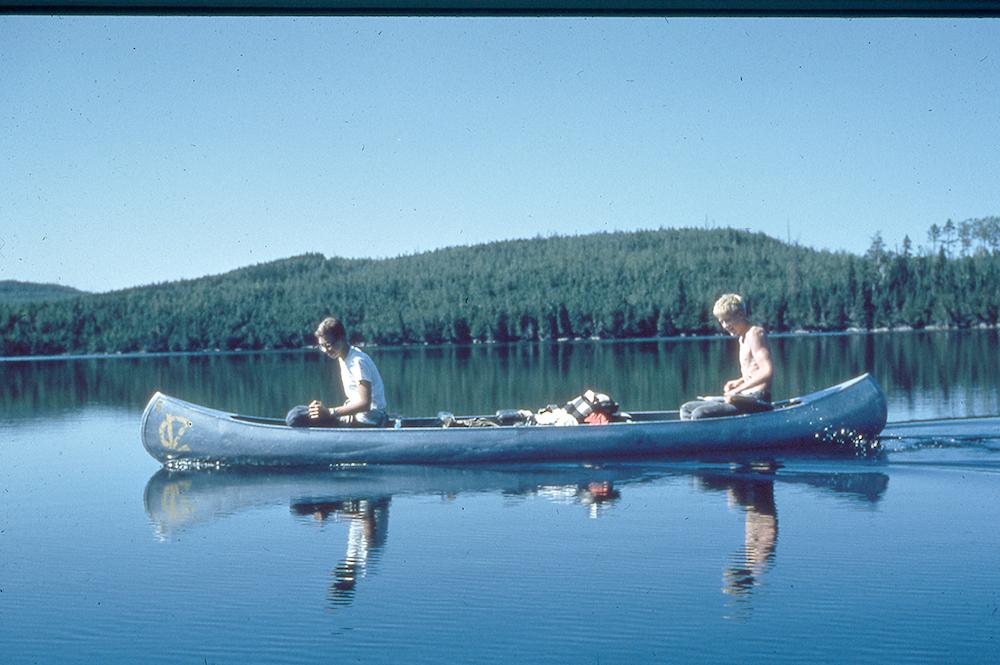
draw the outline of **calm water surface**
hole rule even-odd
[[[311,353],[0,362],[0,662],[20,663],[525,662],[551,663],[722,662],[997,662],[1000,627],[1000,425],[999,410],[1000,345],[995,331],[774,339],[780,373],[775,397],[803,393],[871,370],[887,394],[891,420],[958,418],[903,439],[885,440],[886,453],[876,457],[784,458],[750,466],[685,461],[581,467],[572,465],[470,468],[396,467],[297,472],[164,472],[143,450],[138,437],[139,413],[156,389],[196,402],[245,413],[275,415],[313,396],[338,400],[331,363]],[[385,378],[391,410],[406,414],[473,413],[562,402],[590,386],[610,393],[627,409],[670,408],[731,378],[733,342],[706,340],[603,344],[586,343],[455,349],[370,349]]]

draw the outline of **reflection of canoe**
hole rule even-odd
[[[193,524],[212,521],[220,516],[265,506],[284,505],[293,508],[298,505],[343,502],[405,496],[453,496],[465,493],[498,492],[510,495],[528,495],[546,487],[585,486],[593,482],[637,482],[663,476],[665,472],[634,467],[600,468],[571,465],[492,467],[378,465],[340,468],[332,470],[258,470],[247,468],[192,471],[159,470],[147,483],[144,496],[146,512],[164,534]]]
[[[706,471],[696,473],[703,488],[708,489],[730,489],[735,487],[758,485],[763,482],[780,482],[807,486],[832,493],[865,504],[879,501],[888,488],[889,476],[879,472],[836,472],[796,471],[790,472],[782,470],[778,475],[770,476],[758,473]]]
[[[244,468],[201,471],[172,471],[162,468],[148,480],[144,495],[145,510],[163,537],[197,524],[210,523],[224,516],[267,507],[284,506],[295,512],[301,506],[337,504],[363,500],[374,501],[405,496],[453,496],[469,493],[499,493],[512,496],[542,495],[580,498],[582,490],[595,484],[615,488],[614,494],[629,492],[631,487],[671,477],[688,476],[700,479],[703,489],[728,489],[776,483],[805,485],[863,502],[877,502],[888,486],[888,476],[879,472],[860,472],[837,465],[820,470],[780,468],[761,473],[745,467],[734,470],[725,465],[691,466],[686,463],[653,465],[624,463],[597,467],[573,465],[514,465],[503,467],[477,465],[473,467],[385,465],[340,468],[332,470],[259,470]]]
[[[632,421],[573,427],[531,426],[506,426],[467,428],[441,427],[437,419],[400,419],[396,428],[289,428],[280,420],[248,417],[213,410],[157,393],[150,399],[142,418],[141,432],[144,445],[153,457],[164,463],[219,462],[230,465],[311,465],[352,463],[445,464],[479,462],[527,462],[547,460],[592,460],[704,454],[810,447],[827,450],[834,439],[849,442],[860,437],[876,437],[886,423],[886,400],[873,378],[866,374],[841,384],[785,402],[773,411],[698,421],[678,421],[676,412],[632,413]]]

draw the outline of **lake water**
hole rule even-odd
[[[870,370],[887,394],[890,421],[953,418],[907,438],[886,440],[884,454],[862,458],[784,458],[754,467],[692,461],[515,467],[364,467],[309,472],[163,471],[143,450],[137,433],[141,409],[155,389],[226,410],[273,416],[314,396],[337,401],[332,363],[313,353],[0,361],[0,663],[422,663],[899,662],[997,663],[1000,606],[1000,417],[1000,393],[1000,347],[996,331],[775,338],[776,398],[807,392]],[[563,401],[590,387],[610,393],[628,410],[671,408],[693,395],[713,390],[733,372],[735,343],[722,339],[369,350],[384,375],[391,410],[408,415],[491,412],[499,408],[534,408]]]

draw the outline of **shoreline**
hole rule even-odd
[[[468,343],[425,343],[391,344],[364,343],[358,344],[359,348],[372,348],[384,350],[440,349],[447,348],[493,348],[526,345],[600,344],[617,343],[631,344],[657,342],[676,342],[728,340],[730,336],[723,334],[616,338],[564,338],[499,342],[495,341],[475,341]],[[300,353],[317,349],[313,346],[304,346],[299,348],[279,349],[237,349],[231,350],[211,349],[196,351],[147,351],[17,356],[0,356],[0,364],[5,363],[64,360],[122,359],[197,356],[233,356],[267,354],[285,354]],[[907,326],[867,330],[851,329],[840,331],[814,331],[800,330],[768,334],[772,338],[806,338],[918,333],[960,333],[999,330],[1000,325],[993,326],[982,324],[974,327],[965,328],[933,326],[917,329]]]

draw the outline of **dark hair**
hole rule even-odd
[[[317,336],[326,339],[332,343],[335,343],[346,340],[347,336],[345,328],[342,322],[338,319],[334,317],[327,317],[321,321],[317,328],[316,333]]]

